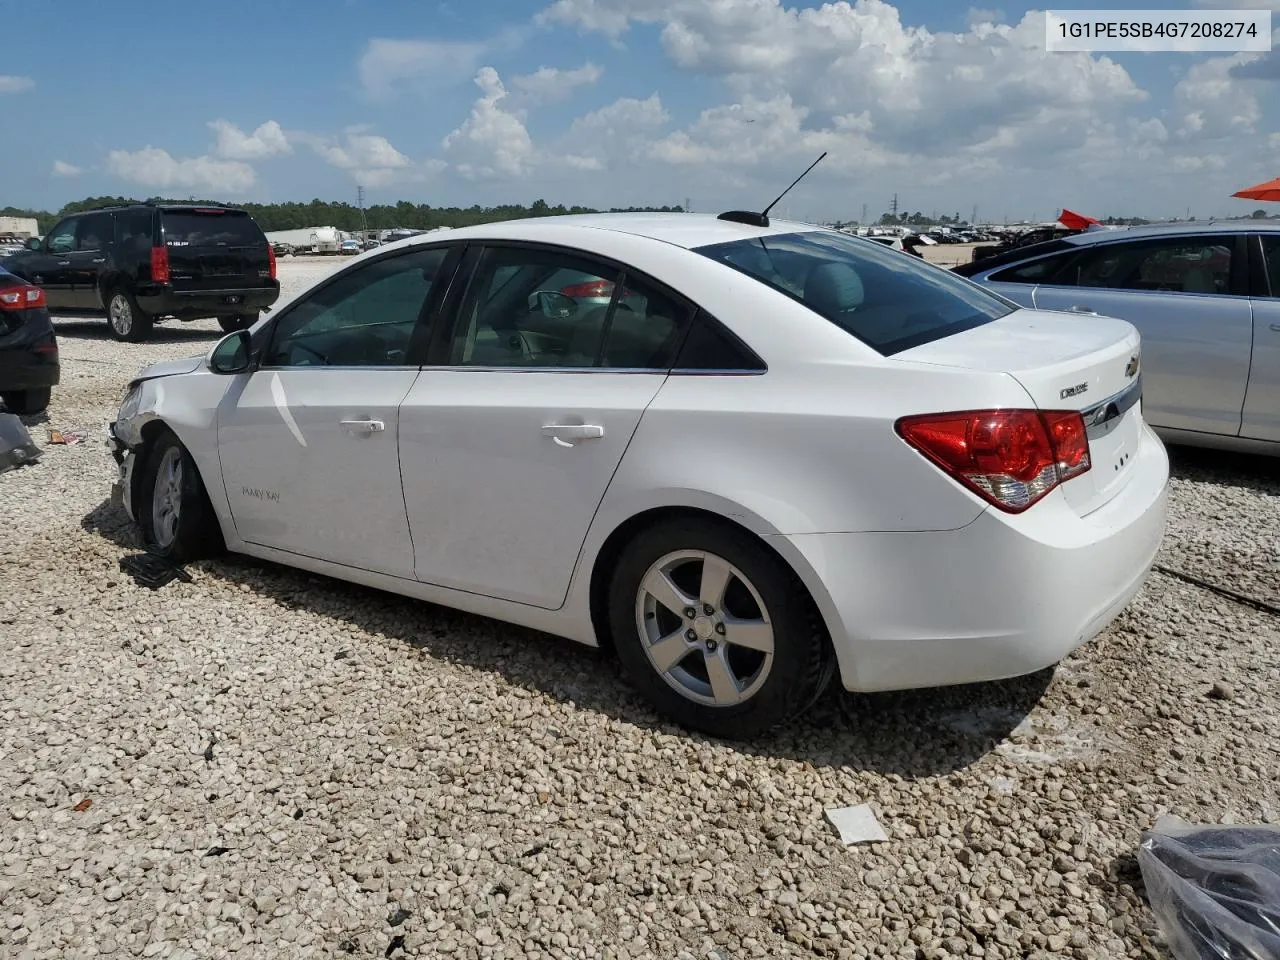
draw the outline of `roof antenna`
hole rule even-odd
[[[752,211],[730,211],[720,214],[717,219],[747,224],[762,227],[768,227],[770,223],[768,216],[769,211],[820,162],[827,155],[827,151],[824,152],[759,214]]]

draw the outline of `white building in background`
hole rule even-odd
[[[0,235],[12,235],[25,238],[39,235],[38,221],[34,218],[0,217]]]

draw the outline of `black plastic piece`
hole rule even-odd
[[[725,212],[718,215],[717,219],[760,227],[767,227],[771,224],[767,216],[757,212],[737,210]]]

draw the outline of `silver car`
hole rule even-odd
[[[1230,448],[1280,455],[1280,224],[1249,221],[1174,224],[1084,233],[1026,247],[954,268],[958,272],[1020,304],[1042,310],[1117,317],[1135,324],[1142,338],[1143,411],[1146,419],[1167,441],[1191,445]]]

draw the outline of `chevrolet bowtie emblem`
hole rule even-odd
[[[1130,358],[1125,369],[1125,375],[1130,378],[1134,377],[1137,373],[1139,368],[1139,355],[1133,355]]]

